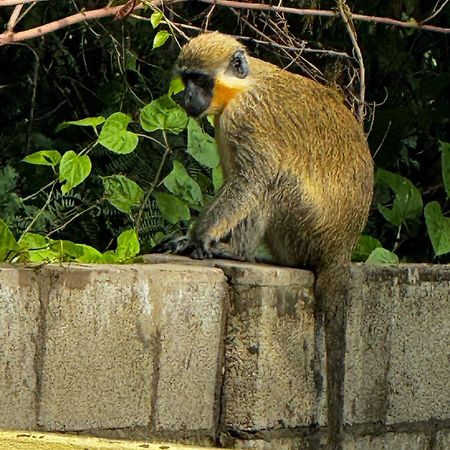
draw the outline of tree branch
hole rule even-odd
[[[38,27],[16,33],[8,30],[0,35],[0,46],[12,43],[43,36],[44,35],[83,21],[98,19],[104,17],[117,15],[125,5],[121,5],[113,7],[107,7],[88,11],[84,11]],[[161,4],[163,0],[154,0],[150,3],[155,6]],[[135,10],[144,8],[144,4],[140,3],[135,6]],[[20,1],[15,0],[17,4]],[[6,2],[10,0],[2,0]]]
[[[281,12],[304,16],[329,17],[331,18],[339,16],[339,12],[333,11],[310,9],[304,9],[271,5],[267,4],[242,2],[230,0],[196,0],[196,1],[209,4],[225,6],[238,9],[248,9],[270,11]],[[364,22],[377,23],[394,26],[402,28],[417,29],[446,34],[450,34],[450,28],[446,28],[423,24],[414,20],[408,21],[407,22],[384,17],[362,15],[360,14],[351,14],[351,19],[354,21],[360,21]]]
[[[3,7],[10,6],[21,5],[31,3],[35,3],[45,1],[49,1],[47,0],[0,0],[0,7],[5,6]]]

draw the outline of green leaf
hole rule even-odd
[[[224,179],[223,171],[220,165],[219,165],[212,169],[212,178],[214,190],[216,194],[221,187],[223,185]]]
[[[385,184],[395,193],[395,198],[391,209],[379,204],[377,205],[380,212],[389,222],[396,226],[400,226],[408,219],[416,219],[422,214],[423,204],[420,192],[408,179],[396,174],[389,172],[385,170],[379,169],[376,175],[376,183]]]
[[[109,264],[120,263],[121,261],[120,257],[118,256],[114,250],[107,250],[109,251],[103,252],[102,257],[102,263]]]
[[[117,112],[108,117],[105,122],[99,135],[98,142],[112,152],[120,154],[128,154],[135,150],[138,144],[138,137],[134,132],[127,131],[127,127],[131,120],[129,116],[121,112]]]
[[[76,244],[77,248],[83,249],[83,253],[76,259],[77,262],[86,263],[103,263],[104,259],[103,254],[94,248],[88,245],[82,244]]]
[[[217,146],[215,140],[213,138],[203,131],[199,124],[193,119],[189,119],[188,127],[188,145],[187,152],[196,160],[201,164],[212,169],[218,166],[219,162],[219,156]]]
[[[443,255],[450,252],[450,218],[445,217],[442,213],[441,207],[438,202],[434,201],[425,206],[424,212],[426,225],[436,256]]]
[[[90,159],[87,155],[78,156],[74,151],[67,151],[62,157],[60,164],[59,180],[66,183],[61,186],[63,194],[67,193],[74,187],[78,185],[84,181],[90,173],[92,167]]]
[[[71,241],[65,240],[55,240],[50,242],[50,248],[56,256],[57,255],[59,260],[69,262],[74,261],[78,261],[81,256],[83,255],[84,251],[83,245],[75,243]]]
[[[156,12],[153,12],[150,18],[151,23],[153,28],[156,29],[163,18],[164,17],[162,12],[158,11],[154,11]]]
[[[168,95],[171,96],[180,92],[184,90],[185,86],[181,77],[180,76],[176,76],[172,78],[170,82],[169,87]]]
[[[170,33],[169,32],[165,30],[160,30],[155,36],[153,41],[153,45],[152,49],[155,49],[162,46],[166,42],[170,35]]]
[[[124,176],[120,175],[114,175],[112,176],[102,177],[104,188],[104,197],[115,207],[126,214],[131,215],[131,207],[140,203],[143,197],[144,193],[138,184]]]
[[[21,236],[18,242],[19,248],[20,253],[26,255],[26,262],[33,262],[37,263],[42,262],[51,262],[55,260],[55,252],[50,249],[49,240],[44,236],[38,234],[32,233],[27,233]]]
[[[377,248],[382,247],[382,246],[379,240],[375,238],[368,235],[361,235],[357,243],[352,256],[352,261],[358,261],[362,262],[367,260],[371,253]]]
[[[170,192],[180,198],[187,202],[190,206],[197,207],[201,206],[203,203],[203,198],[201,188],[195,180],[191,178],[187,171],[181,162],[175,160],[173,163],[173,170],[164,178],[163,183]]]
[[[186,221],[191,218],[190,211],[187,205],[181,200],[176,197],[172,194],[160,192],[156,192],[152,195],[154,195],[157,205],[163,217],[170,223],[175,224],[182,220]]]
[[[382,265],[395,265],[399,263],[399,259],[396,254],[386,249],[382,248],[375,248],[370,254],[366,261],[367,264]]]
[[[442,153],[442,174],[444,183],[445,191],[446,189],[447,198],[450,198],[450,143],[440,142],[440,149]]]
[[[32,164],[39,165],[50,166],[54,167],[58,165],[61,159],[61,154],[56,150],[43,150],[31,154],[25,157],[22,161]]]
[[[57,126],[56,131],[57,132],[72,125],[77,126],[85,127],[89,126],[95,128],[99,125],[105,122],[105,118],[102,116],[99,116],[95,117],[89,117],[82,119],[74,121],[67,121],[63,122]]]
[[[117,241],[117,246],[116,253],[120,260],[127,260],[137,255],[140,251],[140,247],[136,231],[134,229],[130,229],[123,232],[118,236]]]
[[[187,113],[168,96],[170,95],[165,95],[149,103],[141,110],[140,119],[141,125],[144,130],[148,132],[153,132],[157,130],[165,130],[177,134],[185,129],[188,121]]]
[[[8,227],[4,221],[0,218],[0,262],[5,260],[11,251],[18,251],[18,246],[13,234]]]

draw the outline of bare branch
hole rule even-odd
[[[339,16],[339,12],[335,11],[320,10],[314,9],[303,9],[279,6],[275,6],[267,4],[242,2],[230,0],[195,0],[204,3],[225,6],[238,9],[248,9],[281,12],[304,16],[329,17],[331,18]],[[424,25],[414,20],[407,21],[407,22],[384,17],[362,15],[360,14],[351,14],[351,19],[354,21],[360,21],[364,22],[377,23],[394,26],[402,28],[417,29],[447,34],[450,34],[450,28],[446,28],[429,25]]]
[[[17,22],[17,20],[20,15],[21,11],[23,7],[23,4],[19,4],[21,5],[16,5],[11,15],[6,28],[9,32],[13,31],[14,28]]]
[[[359,98],[357,101],[357,113],[356,115],[360,123],[364,123],[365,111],[365,68],[361,50],[358,44],[356,32],[351,18],[352,14],[345,0],[337,0],[337,6],[340,14],[349,34],[359,66]]]
[[[5,6],[3,7],[10,6],[21,5],[31,3],[41,2],[44,1],[49,1],[47,0],[0,0],[0,7]]]
[[[430,21],[438,15],[443,9],[449,1],[450,0],[445,0],[439,8],[438,5],[439,2],[438,2],[433,9],[433,11],[431,15],[429,17],[422,21],[421,22],[422,25]]]
[[[80,22],[97,19],[110,16],[116,16],[122,9],[125,5],[121,5],[113,7],[108,7],[87,11],[83,11],[78,13],[44,25],[20,32],[15,33],[10,31],[0,34],[0,46],[12,43],[43,36],[44,35]],[[163,0],[154,0],[150,3],[155,6],[161,4]],[[133,8],[136,10],[144,8],[144,4],[140,3]]]

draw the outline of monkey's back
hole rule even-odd
[[[373,169],[372,160],[362,128],[337,92],[306,78],[296,75],[254,58],[250,58],[250,68],[253,80],[252,88],[238,99],[240,107],[233,109],[232,102],[222,115],[218,134],[227,135],[229,140],[239,142],[243,133],[249,135],[249,145],[234,145],[235,152],[245,155],[234,155],[225,142],[220,145],[223,161],[230,166],[230,170],[244,170],[239,166],[242,161],[261,158],[261,151],[272,178],[271,187],[267,194],[270,212],[270,218],[266,232],[267,241],[278,262],[290,265],[309,264],[321,266],[349,259],[353,247],[366,221],[372,196],[373,180]],[[258,143],[258,148],[252,148],[252,143]],[[228,130],[235,130],[230,136]]]

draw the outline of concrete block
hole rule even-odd
[[[160,431],[193,430],[207,430],[212,434],[218,420],[220,388],[223,360],[223,348],[228,290],[224,275],[220,270],[214,268],[175,266],[169,271],[167,265],[153,266],[150,289],[158,292],[159,300],[159,368],[157,376],[155,428]]]
[[[0,269],[0,391],[0,428],[32,428],[36,426],[36,408],[37,380],[35,366],[39,333],[39,316],[40,308],[38,283],[34,280],[34,272],[30,270],[2,265]]]
[[[46,320],[46,345],[42,365],[42,382],[39,425],[46,430],[80,430],[137,427],[147,427],[151,430],[169,429],[176,434],[176,430],[211,429],[214,418],[218,372],[218,355],[222,337],[224,295],[226,291],[223,274],[215,269],[162,265],[90,266],[48,267],[48,271],[54,273],[57,279],[49,293]]]
[[[223,393],[224,411],[223,422],[228,429],[239,431],[269,430],[279,428],[294,427],[324,422],[324,380],[315,378],[314,366],[317,348],[313,308],[313,275],[308,271],[224,261],[216,263],[226,274],[232,290],[230,312],[228,317],[225,359],[225,376]]]
[[[445,429],[438,431],[438,432],[436,436],[436,441],[433,450],[446,450],[450,449],[450,429]]]
[[[450,395],[450,382],[448,366],[450,343],[449,321],[450,313],[450,266],[409,265],[396,267],[354,266],[352,270],[352,287],[348,304],[345,370],[345,389],[344,418],[346,423],[380,422],[390,424],[431,420],[442,420],[450,418],[450,410],[448,402]]]
[[[425,435],[421,433],[386,433],[381,435],[365,436],[352,437],[348,436],[344,442],[343,450],[429,450],[429,438]]]
[[[248,440],[242,440],[235,442],[234,447],[232,448],[239,449],[269,450],[318,450],[319,447],[312,447],[306,438],[298,438],[290,437],[292,438],[276,439],[264,440],[260,439]]]

